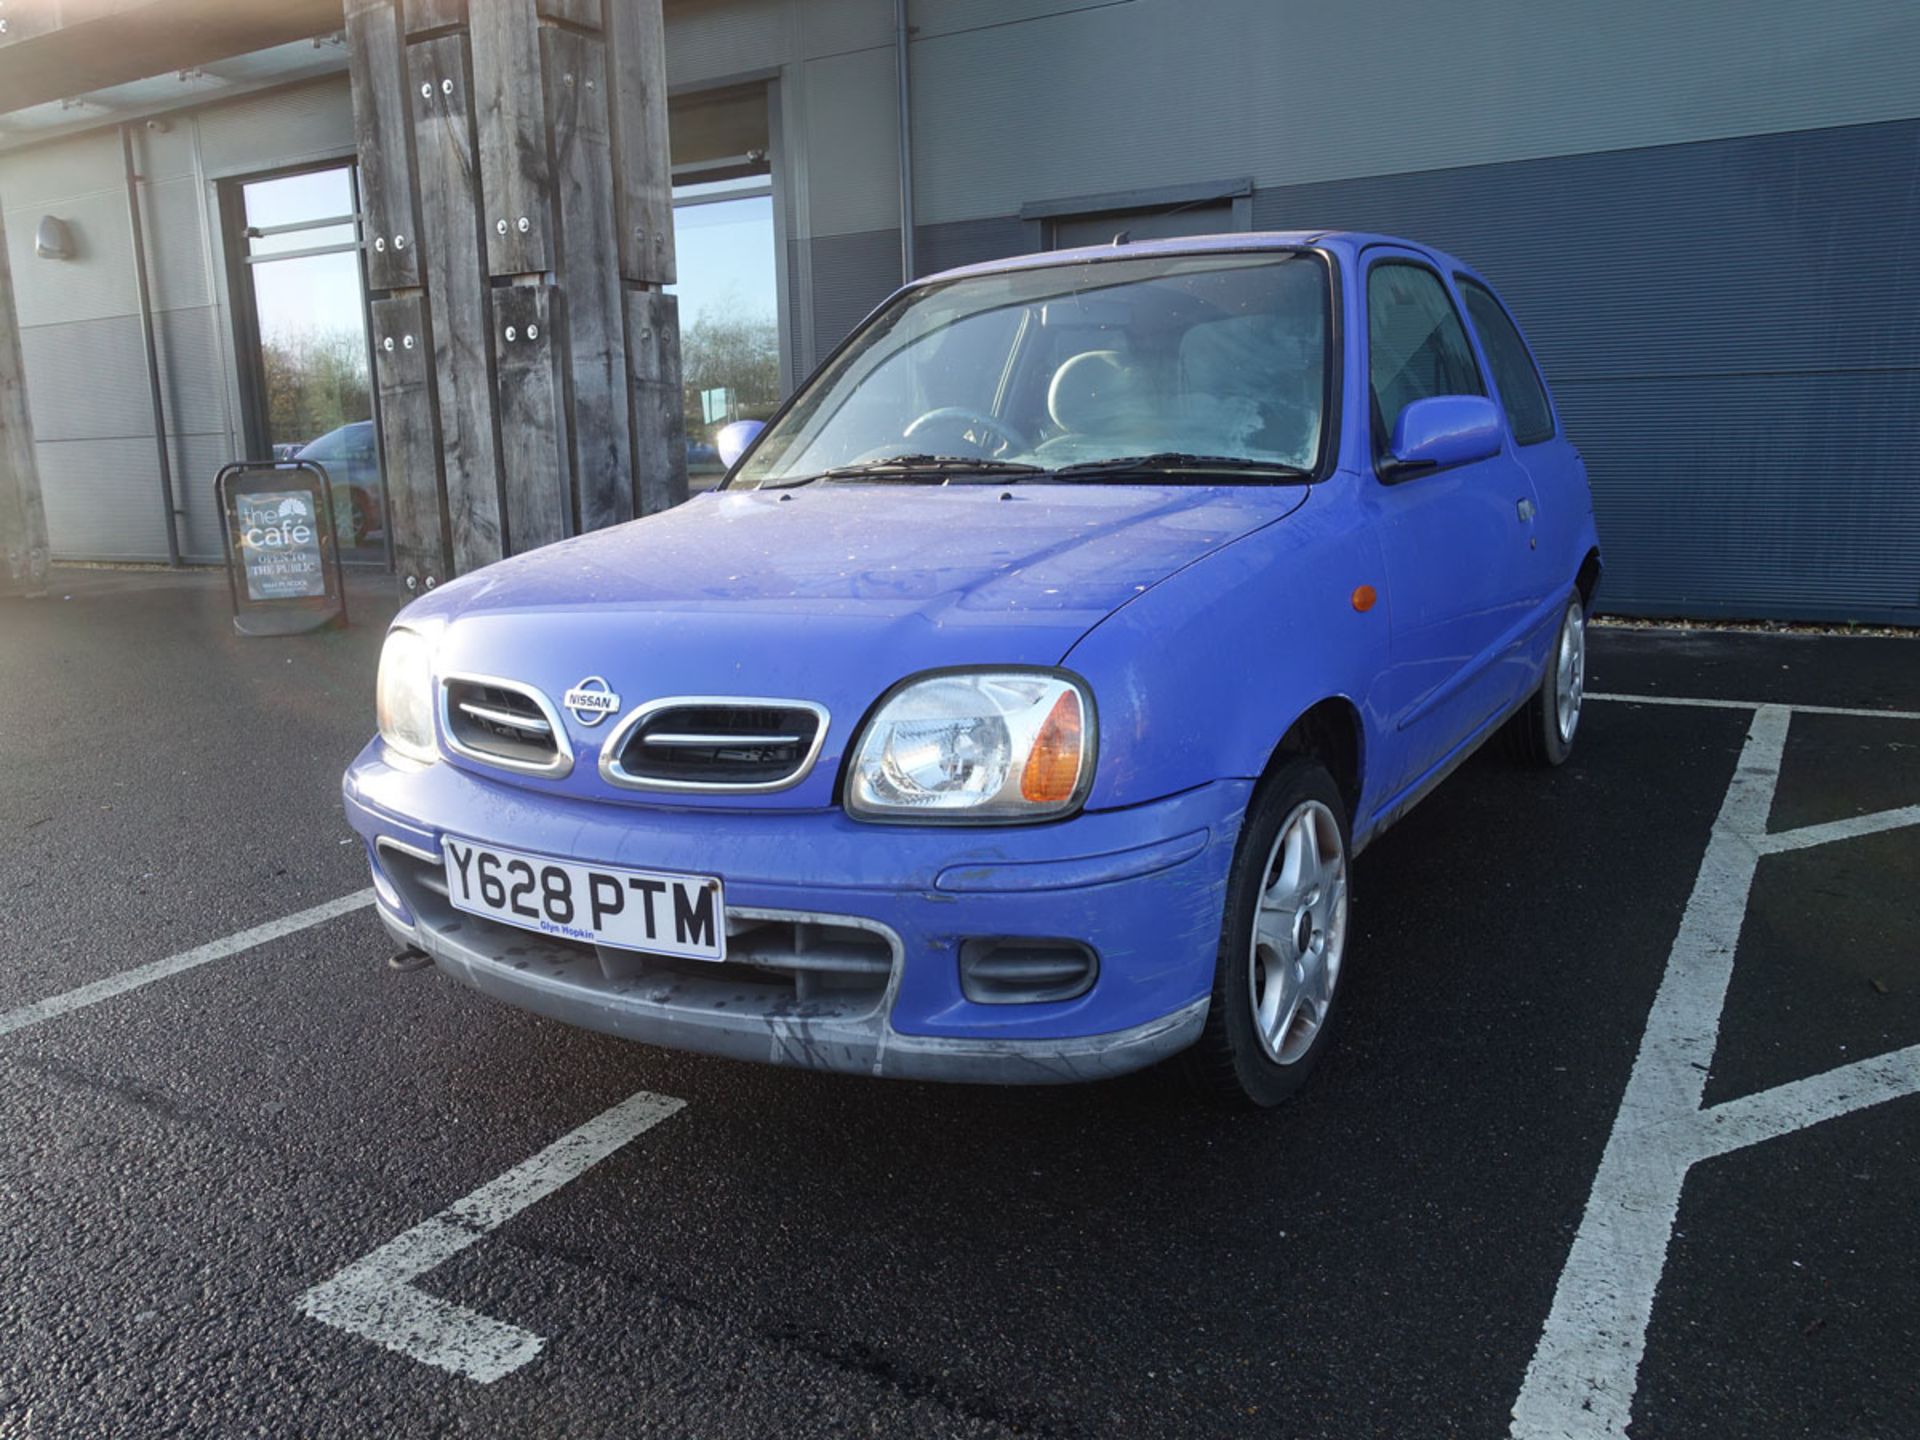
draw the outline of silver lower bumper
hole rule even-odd
[[[744,1060],[882,1077],[993,1084],[1042,1084],[1092,1081],[1143,1068],[1192,1045],[1203,1029],[1208,1007],[1206,996],[1145,1024],[1105,1034],[1032,1040],[970,1039],[899,1034],[890,1028],[885,1003],[851,1011],[802,1003],[721,1010],[674,981],[612,983],[591,958],[554,947],[538,949],[539,936],[515,936],[511,944],[490,927],[423,923],[409,928],[377,905],[383,923],[397,941],[423,950],[447,974],[507,1004],[574,1025],[660,1046]]]

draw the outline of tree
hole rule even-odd
[[[346,423],[370,418],[372,412],[365,340],[360,329],[340,329],[321,332],[299,332],[263,339],[261,348],[270,436],[272,443],[305,443]]]
[[[686,425],[690,436],[706,437],[713,425],[748,416],[765,416],[778,403],[781,391],[778,327],[772,319],[745,313],[735,296],[727,295],[720,303],[723,308],[703,307],[694,322],[683,329],[681,340]],[[701,397],[711,391],[725,391],[724,412],[710,421]]]

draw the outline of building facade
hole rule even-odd
[[[733,417],[763,414],[903,278],[994,256],[1110,238],[1230,230],[1353,228],[1409,234],[1462,255],[1496,282],[1526,330],[1591,474],[1607,563],[1602,607],[1620,613],[1920,624],[1920,8],[1906,0],[1594,5],[1507,0],[1319,6],[1287,0],[910,0],[903,44],[893,0],[668,0],[666,19],[688,461],[696,488],[717,476],[710,432]],[[383,560],[379,457],[370,410],[352,101],[343,46],[327,35],[0,115],[0,185],[49,541],[58,559],[165,560],[170,554],[145,363],[122,132],[131,140],[181,556],[214,559],[221,543],[210,483],[221,463],[311,447],[347,486],[341,526],[350,559]]]

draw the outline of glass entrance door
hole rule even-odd
[[[371,383],[353,165],[338,165],[229,183],[230,234],[244,243],[236,271],[241,364],[246,367],[255,458],[309,459],[323,466],[330,480],[338,545],[346,562],[386,564],[385,499]]]
[[[678,283],[671,288],[679,297],[689,488],[695,493],[715,486],[726,473],[713,442],[718,430],[736,419],[768,419],[782,397],[773,192],[764,157],[755,157],[724,178],[707,178],[713,172],[675,175],[674,214]]]

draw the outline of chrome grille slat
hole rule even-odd
[[[457,704],[460,711],[476,719],[495,725],[541,735],[551,735],[552,727],[543,719],[536,716],[523,715],[470,702],[463,702]]]
[[[829,721],[826,709],[810,701],[746,697],[673,697],[656,700],[638,709],[618,726],[601,751],[600,772],[608,784],[625,789],[692,792],[749,793],[777,791],[799,783],[810,771],[822,748]]]
[[[448,747],[457,754],[486,765],[552,778],[561,778],[572,770],[573,756],[557,714],[545,696],[531,685],[503,678],[469,674],[451,674],[440,677],[441,726]]]
[[[649,733],[639,737],[639,743],[651,746],[682,747],[735,748],[751,746],[787,746],[800,744],[804,737],[796,734],[784,735],[758,735],[662,733]]]

